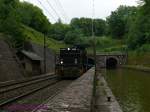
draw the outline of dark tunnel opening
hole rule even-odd
[[[88,62],[87,65],[88,69],[89,69],[95,65],[95,63],[94,59],[90,58],[88,58]]]
[[[118,64],[117,60],[114,58],[108,58],[106,61],[106,68],[109,69],[113,69],[117,68],[117,64]]]

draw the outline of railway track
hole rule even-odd
[[[50,77],[48,76],[55,74],[53,73],[49,73],[49,74],[37,76],[32,77],[24,79],[18,80],[12,80],[4,82],[0,82],[0,88],[6,87],[11,85],[11,86],[16,84],[28,82],[33,80],[40,79],[46,77]]]
[[[0,104],[0,109],[7,105],[12,103],[22,98],[32,94],[43,89],[44,88],[46,88],[57,83],[58,82],[57,77],[56,75],[50,74],[51,75],[47,75],[36,77],[30,78],[32,79],[27,79],[19,81],[13,81],[6,83],[2,83],[4,84],[0,86],[0,99],[1,97]]]
[[[44,105],[51,101],[54,97],[57,96],[59,93],[61,93],[65,88],[68,87],[68,86],[72,81],[68,81],[68,80],[67,81],[62,81],[58,83],[55,86],[50,89],[53,90],[53,93],[51,93],[51,95],[39,105],[30,112],[37,112],[38,110],[43,108],[44,109],[44,108],[47,108],[47,105]],[[27,112],[27,111],[24,111],[24,112]],[[52,88],[54,88],[52,89]],[[51,92],[52,92],[52,91]]]
[[[45,105],[47,101],[50,101],[54,97],[64,90],[72,81],[68,81],[68,80],[66,81],[62,80],[64,81],[59,81],[56,83],[51,84],[46,87],[43,88],[37,91],[33,92],[32,93],[19,98],[16,100],[10,103],[5,104],[2,109],[3,109],[4,112],[10,111],[15,112],[35,112],[38,110],[36,109],[42,108],[46,108],[46,105]],[[15,110],[11,110],[14,109],[15,106]]]

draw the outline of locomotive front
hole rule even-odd
[[[79,77],[84,73],[86,69],[85,65],[87,57],[86,58],[86,53],[85,49],[81,49],[76,47],[72,48],[62,48],[60,49],[60,53],[59,57],[58,62],[56,65],[56,73],[62,78],[75,78]]]

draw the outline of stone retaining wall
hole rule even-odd
[[[11,49],[10,49],[8,44],[2,39],[0,39],[0,82],[6,81],[19,79],[24,78],[23,73],[22,71],[21,73],[21,69],[20,66],[17,62],[15,58],[15,53],[14,55]]]

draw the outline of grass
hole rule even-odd
[[[131,65],[139,65],[145,67],[150,67],[150,52],[139,53],[131,51],[130,51],[128,55],[128,63],[126,64]]]
[[[6,35],[2,33],[0,33],[0,39],[4,39],[4,38]]]
[[[125,51],[126,47],[125,43],[121,40],[111,39],[113,38],[107,37],[96,37],[96,49],[97,53],[106,52],[120,52]],[[94,48],[90,47],[89,46],[88,51],[89,54],[93,53],[93,49]],[[91,43],[91,40],[88,42]]]
[[[44,45],[44,34],[42,34],[42,33],[35,30],[29,27],[23,25],[23,34],[25,35],[26,39],[27,40],[40,45]],[[48,48],[50,48],[56,52],[58,52],[60,48],[68,47],[69,46],[64,43],[59,41],[53,40],[55,39],[49,38],[47,36],[46,40],[46,44]]]

